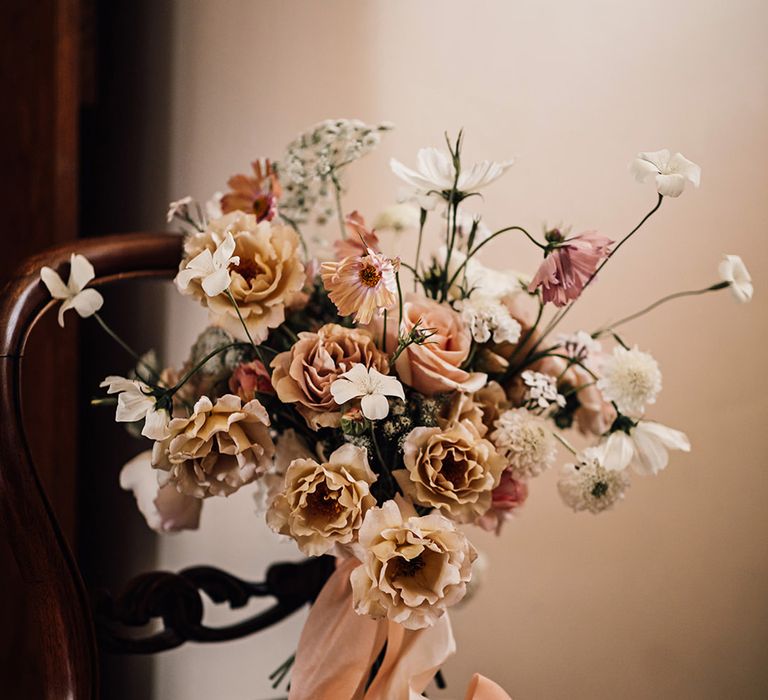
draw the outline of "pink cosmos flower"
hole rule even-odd
[[[556,247],[545,257],[528,288],[528,292],[534,292],[538,287],[542,287],[542,297],[544,302],[552,302],[559,308],[579,297],[584,287],[595,272],[599,264],[608,254],[613,241],[595,231],[588,231],[566,239]]]
[[[504,522],[510,518],[515,510],[524,504],[528,496],[528,487],[525,482],[514,478],[510,470],[506,469],[502,472],[498,486],[492,492],[492,504],[490,509],[476,520],[475,524],[487,531],[494,531],[498,535]]]
[[[341,317],[355,314],[355,321],[360,324],[368,324],[378,311],[393,308],[397,301],[397,288],[396,275],[400,262],[397,258],[391,259],[368,249],[367,254],[360,256],[349,256],[338,262],[324,262],[321,267],[321,276],[329,297],[335,304]]]
[[[353,256],[364,256],[369,249],[375,252],[379,252],[379,240],[374,230],[366,229],[364,217],[356,210],[346,217],[345,222],[347,233],[347,238],[334,241],[334,248],[337,260],[341,260],[346,257]]]

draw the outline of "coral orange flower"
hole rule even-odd
[[[358,256],[349,256],[338,262],[323,262],[321,269],[321,276],[329,297],[336,306],[340,315],[347,316],[354,313],[356,323],[368,324],[378,311],[394,308],[397,300],[397,285],[396,276],[400,263],[399,259],[390,259],[369,249],[366,255]]]
[[[345,223],[348,234],[347,239],[338,239],[333,243],[337,260],[341,260],[346,257],[353,256],[361,256],[366,254],[369,249],[379,253],[379,240],[374,230],[366,228],[364,219],[358,211],[354,211],[346,216]]]
[[[276,174],[268,158],[262,167],[261,161],[254,161],[252,165],[254,176],[240,174],[232,176],[227,183],[232,191],[223,196],[221,202],[222,213],[226,214],[237,210],[255,214],[258,223],[265,220],[271,221],[277,213],[276,205],[281,193],[281,188]]]

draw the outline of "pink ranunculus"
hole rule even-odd
[[[347,234],[347,238],[334,241],[334,248],[337,260],[352,256],[365,256],[368,250],[376,252],[380,252],[379,245],[379,240],[374,230],[366,228],[363,216],[358,211],[354,211],[350,214],[346,216],[345,223]]]
[[[229,380],[228,385],[231,392],[240,397],[244,404],[255,398],[256,393],[274,394],[275,391],[272,385],[269,373],[263,363],[258,360],[254,360],[239,365],[234,371]]]
[[[499,484],[492,492],[492,504],[490,509],[476,520],[475,524],[487,531],[493,531],[498,535],[504,522],[510,518],[515,510],[524,504],[528,495],[528,487],[526,482],[514,478],[510,470],[506,469],[502,472]]]
[[[584,287],[595,272],[599,264],[609,253],[609,247],[613,244],[612,240],[594,231],[588,231],[566,239],[549,253],[541,264],[528,288],[529,292],[533,292],[541,286],[543,302],[552,302],[560,308],[569,302],[579,297]]]
[[[478,372],[468,372],[460,368],[469,355],[472,340],[470,332],[457,312],[448,305],[412,293],[407,295],[403,307],[402,334],[409,334],[418,323],[420,329],[431,334],[427,342],[420,344],[410,344],[396,359],[396,369],[401,382],[428,396],[457,390],[469,392],[477,391],[484,386],[488,375]],[[396,314],[390,313],[387,327],[386,350],[393,353],[398,343],[398,334]],[[375,337],[381,337],[383,320],[379,317],[375,322]]]

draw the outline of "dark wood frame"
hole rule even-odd
[[[83,253],[94,265],[96,276],[91,286],[98,287],[122,280],[172,277],[178,269],[182,240],[179,234],[135,233],[65,243],[26,260],[7,285],[0,300],[0,404],[4,410],[0,426],[0,526],[8,535],[41,642],[46,698],[85,700],[98,696],[98,670],[97,637],[103,650],[127,653],[152,653],[176,647],[188,640],[203,642],[224,641],[249,635],[279,621],[315,598],[331,573],[335,564],[331,556],[270,566],[264,582],[247,582],[212,567],[195,567],[178,573],[150,572],[134,578],[120,596],[98,592],[93,608],[76,562],[60,528],[33,462],[22,418],[21,375],[26,342],[33,327],[55,304],[38,276],[41,267],[47,264],[67,279],[71,253]],[[271,607],[243,621],[220,628],[206,627],[202,621],[203,606],[199,591],[204,591],[216,602],[227,602],[232,607],[243,607],[252,596],[272,596],[278,600]],[[142,638],[122,631],[126,627],[144,626],[153,618],[162,619],[163,629]]]

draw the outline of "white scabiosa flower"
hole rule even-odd
[[[606,469],[601,462],[600,452],[591,447],[579,455],[576,463],[565,465],[561,479],[557,482],[558,490],[564,503],[576,512],[587,511],[596,514],[611,508],[617,501],[621,500],[630,484],[629,478],[624,471],[614,471]]]
[[[373,224],[374,230],[385,231],[391,231],[398,234],[406,231],[419,229],[420,217],[419,208],[407,203],[400,203],[391,206],[382,211],[375,219]]]
[[[81,254],[72,254],[70,258],[70,269],[68,283],[64,283],[60,275],[50,267],[44,266],[40,271],[40,277],[53,298],[63,302],[59,309],[58,322],[60,326],[64,327],[64,313],[73,307],[83,319],[96,313],[103,306],[103,297],[97,290],[90,288],[85,288],[90,281],[94,279],[95,275],[93,265]]]
[[[606,400],[614,402],[621,413],[632,416],[638,416],[643,413],[647,404],[653,404],[662,387],[662,377],[657,361],[649,354],[641,351],[636,347],[632,349],[616,347],[611,355],[603,362],[597,386]]]
[[[509,409],[501,414],[494,424],[495,429],[488,437],[502,456],[506,458],[513,476],[520,478],[536,476],[552,465],[556,456],[556,446],[555,439],[543,419],[524,408]]]
[[[654,179],[658,193],[664,196],[677,197],[683,192],[687,182],[698,188],[700,184],[701,171],[700,167],[687,159],[680,153],[671,154],[667,148],[654,152],[640,152],[630,165],[630,171],[639,183]]]
[[[753,287],[751,277],[747,269],[740,256],[734,255],[724,255],[718,269],[719,274],[722,280],[729,283],[732,292],[737,301],[743,303],[747,303],[752,299],[753,293]]]
[[[543,411],[554,405],[561,407],[566,405],[566,398],[558,392],[556,378],[548,374],[527,370],[520,375],[526,388],[524,399],[527,407],[532,410]]]
[[[582,330],[575,333],[558,335],[556,339],[564,354],[576,361],[584,363],[593,358],[599,356],[602,351],[602,346],[600,342],[592,338],[591,334]]]
[[[637,473],[644,475],[656,474],[667,466],[669,459],[668,451],[673,449],[689,452],[691,448],[688,437],[682,432],[655,422],[641,421],[623,430],[618,430],[610,434],[599,446],[602,457],[602,462],[606,469],[614,471],[624,470],[631,464]]]
[[[462,319],[468,326],[475,341],[479,343],[485,343],[492,339],[497,343],[514,343],[519,340],[522,330],[520,323],[511,317],[508,308],[495,299],[481,295],[473,295],[469,298],[455,302],[455,308],[460,312]]]

